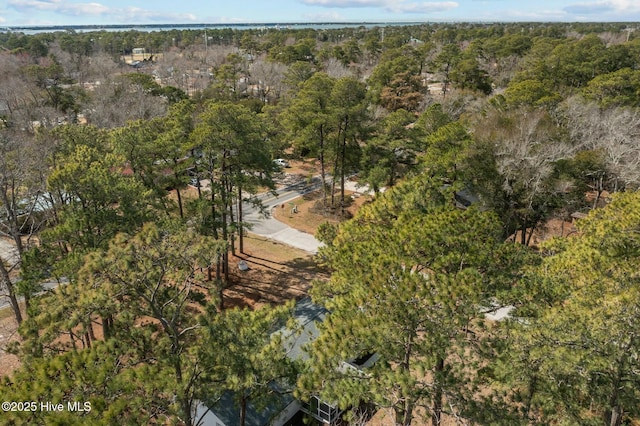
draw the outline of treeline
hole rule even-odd
[[[195,423],[194,406],[232,389],[246,408],[250,396],[262,401],[273,391],[268,381],[295,382],[302,399],[315,392],[345,408],[367,403],[394,409],[396,424],[407,425],[422,416],[439,425],[445,415],[476,424],[621,424],[638,416],[637,261],[637,219],[640,149],[640,40],[627,24],[457,24],[330,30],[220,30],[167,32],[2,34],[0,41],[7,50],[0,55],[0,232],[14,241],[18,256],[0,264],[0,279],[20,327],[21,344],[12,348],[24,366],[4,382],[2,393],[16,400],[90,400],[94,409],[85,418],[66,412],[63,422]],[[344,208],[344,178],[355,172],[377,192],[376,200],[339,228],[323,227],[318,234],[328,244],[318,257],[333,270],[332,280],[314,285],[313,296],[331,310],[307,368],[289,364],[272,332],[291,310],[226,311],[222,292],[228,284],[229,254],[242,249],[242,202],[259,203],[255,193],[273,188],[274,158],[285,156],[318,158],[326,208]],[[592,211],[576,237],[551,243],[538,250],[527,248],[535,232],[551,218]],[[348,353],[355,357],[377,352],[382,358],[365,376],[343,376],[336,367]],[[135,46],[162,56],[137,69],[122,62]],[[506,304],[515,307],[510,321],[486,324],[483,314]],[[48,422],[46,412],[16,415],[15,422]],[[57,279],[65,284],[42,294],[41,282]],[[195,179],[197,198],[184,199],[183,191]],[[455,202],[479,206],[460,211]]]

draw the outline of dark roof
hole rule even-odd
[[[245,424],[253,426],[264,426],[269,425],[270,421],[276,416],[294,400],[290,393],[284,394],[274,393],[273,398],[263,410],[258,410],[252,402],[247,403],[246,417]],[[224,422],[225,426],[240,426],[239,417],[240,409],[235,400],[233,392],[225,392],[215,405],[210,409],[218,418]]]
[[[292,331],[285,326],[275,332],[283,334],[283,343],[291,359],[304,359],[308,356],[304,351],[304,346],[315,339],[320,334],[316,326],[316,321],[322,321],[327,312],[325,308],[312,303],[311,299],[307,297],[297,302],[294,308],[293,316],[300,326],[300,330]],[[245,424],[253,426],[265,426],[294,400],[290,393],[283,393],[276,384],[269,385],[274,389],[273,398],[265,409],[259,410],[251,401],[247,405]],[[232,392],[225,392],[219,400],[211,407],[211,411],[227,426],[239,426],[239,416],[240,410],[236,403]]]
[[[470,191],[466,189],[462,189],[455,193],[455,199],[458,204],[460,208],[466,208],[474,204],[479,202],[479,198]]]
[[[283,343],[288,353],[289,358],[297,360],[309,358],[304,349],[306,345],[316,339],[319,335],[319,330],[316,323],[323,321],[328,311],[321,306],[312,303],[311,299],[308,297],[298,301],[294,309],[293,316],[300,328],[297,332],[283,327],[280,331],[283,335]]]

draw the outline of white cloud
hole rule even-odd
[[[71,16],[90,15],[101,15],[109,11],[108,7],[98,3],[75,3],[65,2],[61,0],[10,0],[7,7],[15,9],[21,12],[33,12],[34,10],[58,13]]]
[[[603,0],[597,1],[575,3],[565,7],[564,10],[569,13],[586,14],[599,14],[606,13],[623,15],[624,14],[640,12],[640,3],[636,0]]]
[[[307,5],[324,7],[329,8],[381,8],[388,12],[395,13],[420,13],[420,14],[444,11],[458,7],[458,3],[453,1],[435,2],[414,2],[402,0],[301,0],[301,2]]]
[[[133,7],[121,8],[113,8],[96,2],[84,3],[69,2],[62,0],[9,0],[7,7],[22,13],[32,14],[36,11],[54,13],[67,16],[79,17],[106,18],[113,20],[124,22],[192,22],[196,20],[196,15],[181,13],[182,14],[160,12]]]
[[[503,18],[508,20],[523,21],[564,21],[568,19],[567,13],[561,11],[555,10],[541,10],[534,12],[527,12],[523,11],[511,10],[512,11],[507,11],[503,14]]]

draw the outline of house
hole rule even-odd
[[[332,425],[337,424],[343,412],[335,405],[322,400],[314,395],[308,402],[298,401],[289,392],[275,392],[274,397],[269,406],[261,410],[256,407],[250,402],[247,407],[246,420],[246,426],[300,426],[307,425],[302,421],[306,417],[311,417],[321,424]],[[326,309],[313,303],[309,297],[299,300],[294,309],[293,315],[301,330],[295,331],[285,328],[275,331],[283,334],[283,343],[290,358],[296,360],[303,360],[308,359],[308,355],[304,348],[319,336],[318,323],[323,321],[327,313]],[[201,426],[239,426],[239,408],[235,403],[232,393],[228,392],[213,404],[200,403],[197,409],[195,419],[201,418]],[[375,354],[344,362],[341,368],[361,370],[372,365],[379,357]],[[278,390],[278,385],[273,383],[274,390]]]
[[[465,209],[469,207],[473,204],[477,204],[480,201],[479,198],[468,189],[461,189],[463,190],[456,191],[454,195],[456,207],[461,209]]]
[[[245,424],[248,426],[283,426],[287,425],[294,426],[295,424],[288,423],[300,409],[300,403],[293,398],[290,393],[280,395],[276,394],[273,400],[269,406],[261,410],[257,409],[255,405],[250,402],[247,406]],[[200,425],[205,426],[240,426],[239,415],[240,410],[234,400],[232,392],[226,392],[216,403],[209,407],[204,403],[200,403],[196,412],[196,419],[202,417]]]
[[[304,352],[303,347],[320,335],[315,323],[323,320],[326,314],[326,309],[312,303],[309,297],[299,301],[295,306],[293,316],[300,326],[301,332],[295,332],[285,328],[276,331],[276,333],[283,333],[284,337],[283,341],[289,357],[293,359],[305,359],[308,355]],[[294,399],[291,393],[280,393],[276,392],[269,406],[262,410],[257,409],[251,402],[247,405],[246,416],[246,425],[255,426],[293,426],[299,424],[294,420],[302,407],[301,402]],[[235,403],[232,393],[227,392],[211,406],[205,403],[201,403],[197,410],[196,418],[202,417],[201,426],[239,426],[239,408]],[[202,414],[208,409],[207,414]]]

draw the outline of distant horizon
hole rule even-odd
[[[152,28],[173,27],[177,28],[206,27],[226,28],[233,27],[288,26],[356,26],[360,25],[365,26],[377,25],[386,26],[412,26],[434,24],[463,23],[492,25],[493,24],[561,24],[586,23],[640,25],[640,21],[504,21],[442,20],[431,20],[429,21],[328,21],[324,22],[318,21],[308,21],[288,22],[284,21],[262,22],[208,23],[204,22],[184,23],[122,23],[100,24],[60,24],[38,25],[0,25],[0,28],[12,29],[79,29],[124,28],[128,27],[139,28]]]
[[[9,32],[25,33],[30,35],[42,33],[72,30],[78,32],[108,31],[129,30],[147,31],[188,30],[198,30],[232,28],[243,30],[268,28],[269,29],[286,28],[303,29],[307,28],[320,29],[337,29],[342,28],[388,26],[409,26],[431,24],[427,22],[315,22],[258,22],[252,23],[213,24],[208,23],[166,24],[103,24],[63,25],[29,26],[16,26],[10,27],[0,26],[0,33]]]
[[[508,0],[275,0],[268,2],[261,0],[245,0],[241,3],[216,1],[205,3],[189,0],[178,2],[167,0],[108,0],[4,0],[0,0],[0,28],[95,26],[168,25],[263,25],[383,23],[393,24],[406,23],[435,23],[458,22],[483,23],[514,22],[556,22],[560,23],[587,22],[633,23],[640,22],[640,0],[520,0],[516,2]]]
[[[263,22],[248,22],[220,23],[194,22],[192,23],[119,23],[105,24],[61,24],[39,25],[12,25],[2,26],[2,28],[78,28],[107,27],[111,28],[116,27],[163,27],[167,26],[184,27],[199,27],[203,26],[220,27],[247,26],[256,26],[260,25],[265,26],[290,25],[371,25],[379,24],[384,25],[419,25],[433,23],[437,21],[387,21],[383,22],[371,21],[346,21],[342,22],[330,21],[325,22],[315,21],[310,21],[288,22],[283,21]]]

